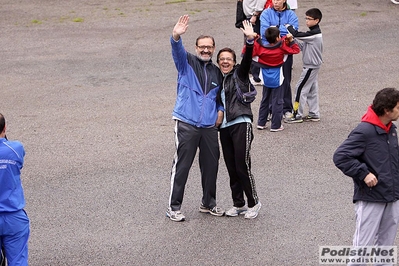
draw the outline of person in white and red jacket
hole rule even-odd
[[[260,15],[264,9],[265,4],[267,0],[242,0],[243,2],[243,11],[247,19],[253,26],[254,32],[256,32],[259,36],[260,34],[260,18],[259,20]],[[262,84],[261,81],[262,81],[260,77],[260,68],[254,64],[252,64],[250,70],[251,75],[252,73],[254,84],[258,85]],[[244,38],[245,40],[245,35]]]

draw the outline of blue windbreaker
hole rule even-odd
[[[173,117],[184,122],[197,127],[205,128],[214,126],[217,119],[217,111],[220,110],[224,111],[223,107],[217,99],[217,95],[219,87],[222,82],[222,75],[218,67],[211,62],[207,63],[200,60],[194,55],[187,52],[183,46],[181,37],[177,42],[171,36],[172,56],[178,72],[177,85],[177,96],[175,106],[173,112]]]
[[[261,36],[263,45],[268,44],[268,42],[265,37],[265,30],[271,26],[278,26],[279,28],[281,37],[288,35],[288,31],[284,24],[289,24],[293,26],[297,31],[299,26],[298,22],[298,18],[294,11],[289,9],[286,9],[282,11],[277,11],[273,8],[269,8],[264,10],[261,14],[260,18],[261,26]]]
[[[25,202],[23,190],[20,177],[20,170],[22,169],[24,161],[25,151],[22,144],[17,141],[9,141],[4,138],[0,138],[0,212],[14,212],[23,209],[25,206]]]

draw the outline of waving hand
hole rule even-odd
[[[188,27],[189,17],[188,15],[185,15],[181,16],[175,26],[174,26],[172,35],[174,40],[176,41],[179,40],[180,36],[184,34],[186,31]]]

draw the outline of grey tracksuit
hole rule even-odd
[[[297,40],[302,52],[303,68],[301,75],[296,85],[295,92],[295,102],[299,102],[299,107],[297,117],[303,117],[304,106],[307,104],[309,107],[309,116],[320,118],[319,106],[318,83],[318,76],[319,70],[323,61],[322,60],[323,45],[322,34],[319,25],[316,25],[312,27],[306,32],[299,32],[292,26],[287,27],[289,31]]]

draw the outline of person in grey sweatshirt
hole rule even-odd
[[[322,18],[322,14],[320,10],[316,8],[312,8],[306,11],[306,24],[309,30],[305,32],[298,31],[291,25],[286,24],[287,29],[294,37],[297,40],[302,52],[303,69],[300,77],[296,85],[295,92],[295,98],[292,117],[287,118],[283,121],[287,123],[300,123],[304,121],[312,121],[316,122],[320,120],[318,85],[318,75],[322,62],[323,42],[321,30],[319,24]],[[309,112],[307,116],[304,116],[304,106],[307,104],[309,108]]]

